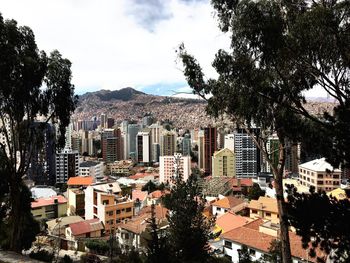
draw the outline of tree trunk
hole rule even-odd
[[[21,224],[22,219],[21,202],[21,197],[22,197],[21,193],[22,189],[21,187],[22,183],[20,178],[19,180],[16,178],[11,178],[10,185],[10,210],[11,208],[9,220],[10,224],[9,249],[13,251],[21,253],[21,240],[22,232],[21,234],[22,229]],[[17,175],[14,176],[17,177]]]
[[[282,253],[282,263],[292,263],[289,234],[288,222],[285,203],[283,187],[283,174],[285,163],[285,153],[284,142],[280,141],[279,146],[279,162],[275,176],[275,182],[276,196],[279,215],[280,227],[280,237]]]

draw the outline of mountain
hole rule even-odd
[[[197,127],[211,124],[215,121],[207,116],[205,110],[206,102],[198,99],[160,96],[147,94],[129,87],[119,90],[112,91],[108,90],[102,90],[94,92],[89,92],[79,97],[79,102],[76,110],[73,116],[74,119],[88,120],[95,116],[99,118],[102,112],[113,118],[118,122],[126,119],[139,121],[147,113],[151,113],[157,120],[170,120],[176,127],[189,128]]]

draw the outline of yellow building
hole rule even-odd
[[[235,170],[235,154],[230,150],[226,148],[219,151],[216,151],[212,157],[212,163],[213,169],[212,173],[213,177],[223,177],[221,176],[230,177],[236,177]]]
[[[58,195],[60,196],[53,196],[48,198],[44,198],[36,199],[35,201],[31,202],[31,211],[35,219],[39,220],[42,219],[52,219],[61,217],[66,215],[67,211],[67,200],[65,197]]]
[[[279,222],[279,216],[277,204],[277,200],[276,199],[262,196],[260,196],[258,200],[253,200],[249,203],[248,207],[250,211],[250,218],[254,219],[261,218],[265,220],[269,220],[273,223],[278,224]]]
[[[85,219],[89,220],[90,219],[98,218],[104,225],[107,233],[112,229],[116,229],[117,225],[118,224],[128,219],[131,219],[134,214],[134,202],[130,198],[126,197],[122,197],[120,188],[117,182],[111,183],[100,183],[92,185],[87,187],[85,191]]]

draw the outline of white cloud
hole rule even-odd
[[[107,89],[118,89],[128,86],[136,87],[152,85],[156,83],[185,83],[185,79],[180,69],[181,65],[175,63],[176,57],[175,50],[180,43],[184,42],[188,50],[193,53],[209,76],[213,76],[214,72],[210,65],[218,48],[227,47],[229,43],[228,38],[221,33],[213,16],[213,10],[208,1],[163,0],[168,2],[164,7],[170,10],[162,10],[161,17],[157,21],[157,14],[152,14],[152,31],[142,26],[142,22],[147,23],[147,19],[142,21],[135,19],[138,13],[149,12],[150,9],[139,7],[131,6],[134,1],[126,0],[106,0],[102,1],[92,0],[38,0],[34,1],[22,0],[1,0],[1,11],[4,18],[13,18],[21,25],[26,25],[32,28],[36,36],[38,47],[48,52],[57,48],[63,55],[72,61],[73,81],[78,93],[102,88]]]

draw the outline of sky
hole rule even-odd
[[[183,92],[191,92],[184,77],[181,64],[178,60],[175,51],[182,42],[188,51],[196,57],[201,65],[207,78],[216,77],[216,73],[211,64],[218,49],[229,49],[229,36],[221,32],[218,28],[215,13],[208,0],[68,0],[0,0],[0,11],[5,19],[16,19],[19,25],[29,26],[34,32],[39,49],[49,52],[56,49],[72,62],[73,82],[77,95],[102,89],[115,90],[127,87],[132,87],[146,93],[158,95],[172,95]],[[317,92],[309,95],[318,96]]]

